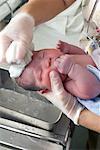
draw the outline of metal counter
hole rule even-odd
[[[58,150],[69,149],[70,144],[70,140],[73,132],[73,127],[71,130],[71,125],[69,120],[68,120],[66,116],[62,115],[61,111],[42,97],[35,92],[32,92],[26,91],[16,85],[9,77],[8,71],[0,70],[0,88],[1,86],[0,93],[0,150],[11,149],[35,150]]]

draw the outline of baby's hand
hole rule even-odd
[[[70,45],[69,44],[59,40],[56,47],[58,49],[65,54],[68,54],[69,53]]]
[[[57,68],[60,73],[64,74],[68,74],[69,73],[71,69],[74,64],[73,60],[71,56],[72,55],[69,55],[65,54],[67,55],[63,55],[56,59],[54,63],[55,67]]]
[[[86,53],[82,50],[82,49],[78,47],[67,43],[62,41],[59,41],[56,47],[58,49],[64,54],[68,54],[81,55]]]

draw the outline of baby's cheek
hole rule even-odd
[[[50,68],[52,67],[49,68],[43,72],[42,81],[42,85],[45,87],[47,87],[45,88],[50,90],[51,88],[50,79],[49,75],[52,70],[54,70],[54,68]]]
[[[50,91],[51,87],[50,80],[48,76],[48,79],[45,80],[46,89],[49,89]]]
[[[42,74],[42,77],[41,86],[47,89],[50,89],[50,84],[49,73],[50,71],[46,69],[45,69]]]

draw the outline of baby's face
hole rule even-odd
[[[24,88],[27,88],[28,90],[28,86],[30,88],[34,87],[38,87],[42,89],[50,89],[50,83],[49,74],[51,70],[56,70],[56,69],[53,64],[54,64],[55,59],[60,56],[62,55],[62,51],[61,53],[60,50],[54,49],[44,49],[42,50],[33,52],[32,61],[28,64],[23,72],[19,78],[17,78],[17,83]]]

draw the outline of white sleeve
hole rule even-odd
[[[99,70],[100,70],[100,48],[99,48],[95,50],[94,50],[91,55],[92,58],[96,65]]]

